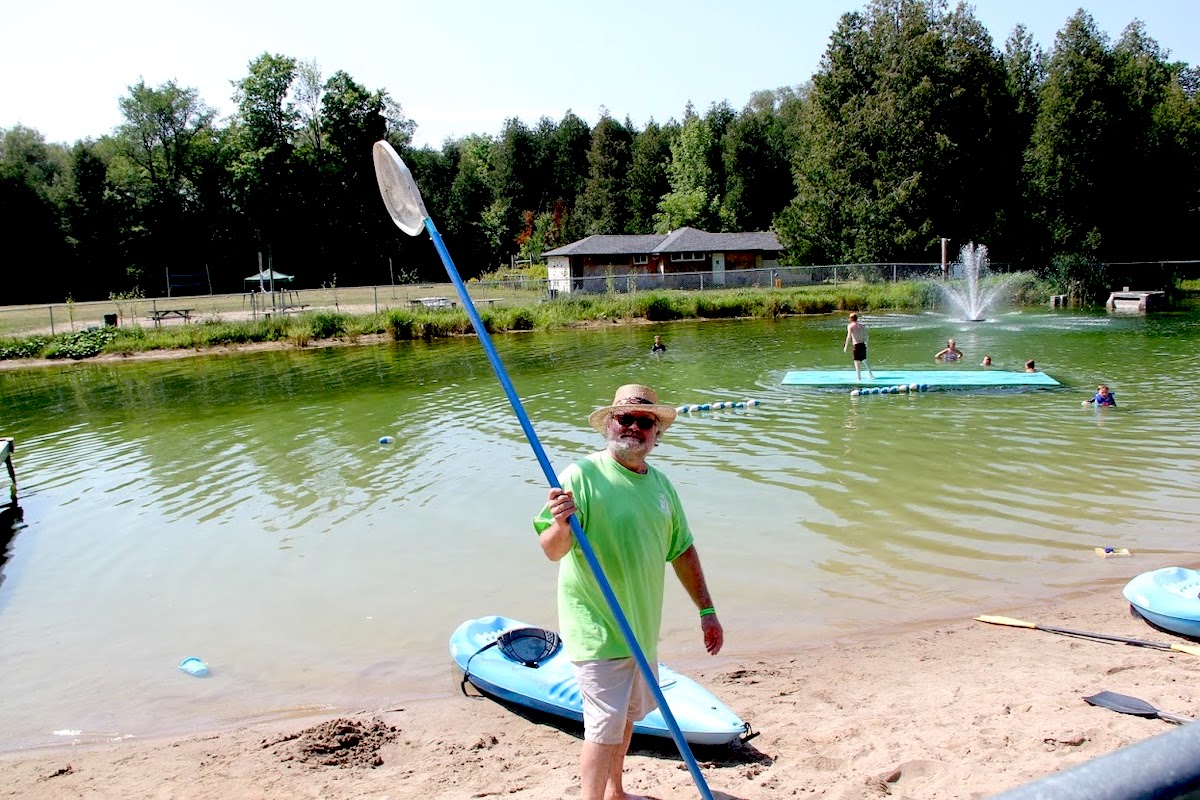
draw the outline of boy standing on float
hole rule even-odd
[[[850,313],[849,318],[849,323],[847,327],[847,335],[843,348],[843,352],[847,352],[847,348],[853,345],[853,358],[856,375],[856,380],[861,381],[861,367],[866,366],[869,380],[875,379],[867,361],[867,344],[869,336],[866,326],[859,322],[857,313]]]

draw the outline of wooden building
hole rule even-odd
[[[777,267],[781,247],[774,232],[711,233],[687,227],[666,234],[594,235],[545,253],[551,293],[623,291],[652,288],[686,288],[740,284],[729,279],[732,273]]]

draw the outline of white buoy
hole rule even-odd
[[[379,438],[379,445],[389,445],[394,443],[395,441],[394,437],[385,435]]]
[[[855,388],[857,389],[853,389],[849,392],[851,397],[856,397],[860,396],[860,389]]]
[[[758,406],[761,402],[755,399],[751,399],[746,401],[746,406],[751,407]]]

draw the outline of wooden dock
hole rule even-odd
[[[1162,291],[1130,291],[1127,286],[1124,290],[1111,292],[1105,307],[1111,312],[1139,313],[1144,314],[1148,312],[1163,309],[1166,305],[1166,293]]]
[[[10,501],[15,504],[17,499],[17,485],[15,473],[11,457],[14,448],[13,439],[6,437],[0,437],[0,457],[5,463],[10,481]]]

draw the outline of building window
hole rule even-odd
[[[673,262],[687,262],[704,261],[707,257],[705,253],[697,252],[684,252],[673,254],[671,258]]]
[[[635,265],[648,265],[648,255],[634,255],[631,262]]]

